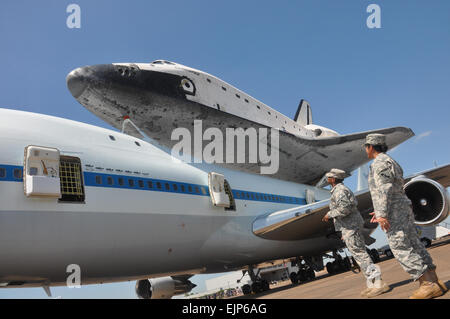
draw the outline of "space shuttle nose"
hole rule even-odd
[[[88,67],[81,67],[83,68],[78,68],[72,71],[67,75],[66,80],[67,86],[72,95],[77,99],[84,92],[88,85],[88,80],[86,76]]]

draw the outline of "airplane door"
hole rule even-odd
[[[25,148],[24,169],[24,191],[26,196],[53,197],[57,198],[61,197],[60,183],[59,170],[60,154],[58,149],[45,147],[35,146],[30,145]]]
[[[215,172],[210,172],[208,175],[208,181],[211,199],[214,206],[223,207],[227,210],[235,210],[236,208],[231,188],[226,180],[223,175]]]

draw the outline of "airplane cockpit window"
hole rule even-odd
[[[150,63],[153,64],[164,64],[173,65],[177,65],[174,63],[169,61],[163,60],[156,60]]]

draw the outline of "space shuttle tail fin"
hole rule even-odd
[[[312,113],[310,105],[306,100],[301,99],[296,114],[294,118],[294,121],[303,126],[307,125],[312,124]]]

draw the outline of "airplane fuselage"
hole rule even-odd
[[[314,191],[316,200],[329,198],[329,191],[291,182],[229,170],[214,166],[199,168],[173,159],[170,155],[149,143],[121,133],[55,117],[4,109],[0,109],[0,203],[0,252],[2,259],[0,266],[0,282],[14,286],[53,285],[65,285],[68,274],[67,266],[73,264],[80,265],[82,284],[141,279],[171,274],[189,274],[222,272],[270,260],[295,256],[309,256],[341,246],[342,241],[323,237],[299,241],[276,241],[259,238],[252,233],[252,222],[262,214],[306,204],[305,199],[306,188]],[[85,197],[81,202],[64,202],[54,198],[25,197],[23,180],[24,148],[30,145],[57,148],[62,155],[80,158],[82,168]],[[236,204],[235,211],[213,206],[209,195],[208,170],[223,173],[232,188]]]

